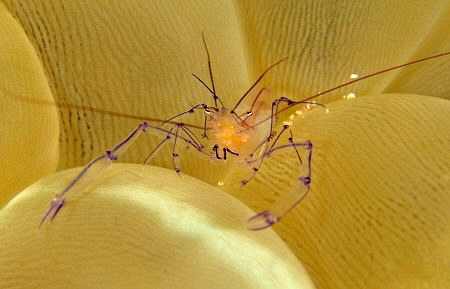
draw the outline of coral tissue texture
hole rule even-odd
[[[354,1],[188,1],[60,1],[4,0],[0,7],[1,106],[0,111],[1,144],[0,207],[17,195],[0,213],[0,275],[0,288],[27,288],[31,281],[48,288],[51,280],[58,289],[69,279],[73,288],[81,288],[97,280],[110,289],[129,281],[124,276],[134,276],[137,285],[144,284],[149,276],[162,287],[172,288],[187,273],[195,276],[186,283],[198,288],[207,281],[217,287],[227,283],[242,288],[274,287],[310,288],[310,284],[299,263],[291,260],[283,244],[270,233],[263,232],[242,243],[249,248],[247,257],[236,244],[250,235],[243,229],[234,235],[236,223],[225,216],[244,218],[251,214],[242,207],[225,206],[222,212],[217,199],[201,194],[205,201],[198,213],[195,198],[184,198],[182,190],[169,197],[183,202],[164,202],[166,194],[155,177],[142,184],[132,178],[138,171],[119,166],[109,170],[131,178],[107,178],[97,190],[74,196],[52,225],[39,230],[34,229],[52,196],[75,171],[52,175],[19,194],[20,190],[53,171],[83,165],[121,140],[145,117],[165,119],[200,103],[212,104],[211,95],[189,75],[194,72],[208,83],[208,67],[201,37],[204,32],[210,51],[217,92],[228,107],[233,105],[265,68],[284,57],[289,58],[268,74],[259,85],[271,89],[267,101],[280,96],[299,99],[348,81],[352,73],[363,75],[420,58],[450,51],[449,17],[450,5],[446,0]],[[322,289],[385,288],[450,288],[450,235],[448,223],[450,208],[450,103],[450,62],[447,56],[368,79],[316,99],[328,105],[330,112],[319,109],[297,114],[294,109],[281,117],[287,119],[293,113],[292,128],[295,139],[311,139],[314,145],[311,194],[274,229],[303,264],[315,286]],[[293,154],[282,154],[269,159],[248,187],[239,190],[239,181],[250,173],[232,163],[218,167],[183,151],[181,161],[184,172],[212,185],[223,183],[222,189],[257,211],[265,209],[283,194],[289,193],[298,175],[298,161]],[[144,135],[121,160],[140,163],[161,139]],[[186,181],[186,193],[205,190],[217,193],[204,184],[173,178],[162,170],[151,171],[177,186]],[[153,165],[172,169],[171,152],[169,146],[152,161]],[[165,222],[161,216],[183,211],[190,204],[197,217],[193,219],[182,217]],[[202,114],[182,119],[188,123],[202,124]],[[218,246],[223,246],[223,256],[216,255]],[[180,249],[169,250],[165,241]],[[352,91],[357,97],[342,99]],[[267,255],[258,243],[268,247]],[[232,200],[221,195],[225,204]],[[29,253],[33,245],[40,249]]]
[[[40,61],[37,56],[35,51],[22,28],[0,2],[0,64],[1,68],[0,75],[0,145],[1,149],[0,158],[0,208],[16,194],[31,183],[54,171],[58,164],[59,153],[58,148],[59,126],[56,107],[48,106],[44,107],[34,105],[24,100],[28,96],[37,101],[51,102],[53,98]]]
[[[48,192],[60,190],[78,173],[77,169],[68,170],[43,179],[26,189],[0,212],[0,288],[269,288],[288,288],[313,289],[312,283],[298,260],[279,237],[271,230],[255,233],[245,229],[245,219],[254,213],[236,199],[212,186],[188,176],[180,178],[170,170],[149,166],[144,172],[139,164],[119,164],[110,168],[97,182],[97,186],[65,207],[53,223],[38,229],[37,224],[48,202]]]
[[[277,230],[302,261],[309,260],[308,268],[313,280],[327,289],[330,283],[339,288],[427,288],[444,288],[449,285],[450,235],[450,153],[448,149],[450,142],[450,102],[439,98],[411,95],[382,94],[329,103],[329,114],[317,109],[294,119],[294,125],[300,125],[301,129],[295,131],[294,138],[309,138],[314,144],[313,170],[312,174],[314,178],[310,193],[301,205],[276,226]],[[254,203],[262,209],[278,197],[276,193],[279,185],[275,180],[295,179],[298,160],[287,154],[268,161],[265,165],[272,169],[262,170],[253,187],[235,194],[247,203]],[[238,176],[231,174],[225,179],[226,183]],[[279,178],[280,174],[291,176],[288,178]]]

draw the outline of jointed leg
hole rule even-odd
[[[257,148],[262,147],[263,154],[259,157],[260,161],[257,167],[253,167],[253,174],[249,179],[241,181],[243,186],[255,176],[262,164],[265,157],[269,157],[280,150],[289,147],[293,148],[298,158],[302,170],[301,175],[297,184],[290,192],[286,194],[269,209],[249,219],[249,229],[254,230],[259,230],[270,226],[279,221],[285,214],[299,203],[306,195],[309,190],[311,179],[311,166],[312,144],[309,140],[303,143],[293,141],[292,131],[290,130],[289,144],[279,146],[275,146],[283,133],[290,127],[288,125],[284,125],[282,130],[275,139],[270,148],[268,146],[271,140],[276,134],[274,130],[279,110],[279,104],[285,102],[289,107],[295,102],[283,97],[275,100],[272,104],[270,130],[270,134],[263,143],[260,144]],[[304,159],[308,161],[303,161],[298,150],[300,147],[304,149],[306,154]]]
[[[188,110],[178,114],[164,121],[160,126],[162,126],[170,121],[187,114],[193,114],[196,110],[200,110],[204,111],[205,116],[204,121],[203,132],[202,137],[204,138],[208,138],[207,133],[206,135],[207,125],[207,120],[210,110],[211,109],[216,110],[216,108],[212,108],[203,103],[195,105]],[[184,126],[185,128],[184,130],[188,128]]]
[[[178,136],[179,130],[179,125],[177,125],[175,134],[175,138],[173,146],[172,154],[173,160],[174,168],[177,174],[179,174],[181,171],[179,156],[176,145],[177,143]]]
[[[174,119],[184,115],[187,114],[192,114],[194,113],[196,109],[200,109],[204,110],[208,108],[207,107],[205,104],[201,103],[194,106],[188,110],[184,112],[178,114],[164,121],[160,126],[161,126],[170,121]]]
[[[141,133],[146,131],[148,124],[143,122],[126,138],[111,150],[110,150],[88,163],[78,175],[69,184],[63,191],[57,194],[51,202],[49,208],[42,218],[39,225],[40,226],[50,217],[49,221],[52,221],[56,216],[62,207],[67,203],[66,199],[69,195],[86,189],[92,180],[97,177],[102,172],[111,164],[113,160],[117,160],[120,155],[127,150],[134,141]]]
[[[144,162],[143,164],[144,166],[147,165],[148,161],[149,163],[150,161],[157,151],[158,151],[171,139],[171,135],[172,131],[175,127],[175,126],[171,128],[164,139],[157,145],[147,157]]]
[[[254,155],[259,149],[260,153],[257,157],[259,160],[259,164],[252,168],[253,172],[251,177],[247,179],[242,180],[241,183],[242,186],[246,185],[256,174],[261,166],[263,162],[265,157],[268,156],[267,153],[268,146],[271,141],[275,136],[276,132],[274,129],[278,115],[278,111],[280,102],[285,102],[289,105],[293,102],[288,99],[281,96],[281,98],[274,100],[272,103],[269,134],[255,149],[246,159],[246,161],[248,164],[256,162],[253,158]],[[272,145],[272,149],[276,143],[285,130],[289,127],[285,125],[282,131],[275,140]]]
[[[110,150],[96,158],[87,164],[82,170],[69,184],[63,191],[55,195],[54,199],[51,202],[48,209],[42,218],[39,225],[40,226],[47,220],[52,221],[67,202],[67,197],[70,195],[87,189],[94,179],[98,177],[113,161],[118,159],[121,154],[125,152],[139,135],[143,132],[148,132],[147,129],[152,129],[152,133],[158,136],[165,135],[165,139],[157,146],[147,158],[145,162],[146,164],[157,150],[161,148],[163,144],[167,142],[173,136],[175,136],[173,155],[177,155],[175,147],[177,140],[186,143],[193,151],[206,158],[211,158],[210,154],[205,152],[203,147],[201,147],[191,139],[179,135],[178,132],[179,125],[174,126],[171,130],[169,130],[143,122],[126,138]],[[177,126],[177,132],[173,134],[172,130]],[[179,173],[178,166],[175,169]],[[174,157],[174,164],[176,163],[175,156]]]
[[[269,227],[277,222],[293,208],[299,203],[301,202],[308,192],[310,188],[311,178],[312,143],[310,141],[300,142],[294,142],[291,136],[289,144],[283,145],[269,149],[267,153],[269,156],[280,150],[291,147],[295,149],[301,163],[301,174],[296,185],[288,192],[277,201],[276,201],[272,207],[252,217],[248,221],[250,230],[260,230]],[[305,161],[301,161],[297,148],[302,148],[305,152]]]
[[[289,127],[288,125],[285,125],[280,133],[274,141],[271,146],[269,150],[268,147],[269,142],[270,144],[270,139],[268,138],[259,145],[257,147],[250,155],[251,158],[257,149],[258,150],[262,146],[261,153],[256,160],[249,159],[245,161],[249,164],[256,162],[259,158],[259,162],[257,166],[252,167],[252,175],[247,179],[242,180],[241,183],[242,185],[246,185],[256,174],[259,170],[262,164],[265,157],[270,157],[271,153],[271,149],[272,150],[279,139],[283,134]]]
[[[271,110],[270,125],[269,136],[261,142],[249,156],[245,160],[247,164],[255,163],[257,160],[253,159],[255,153],[259,150],[261,153],[256,157],[259,159],[259,163],[256,167],[252,167],[253,173],[249,179],[245,179],[241,181],[241,185],[246,185],[255,175],[257,173],[263,162],[265,157],[270,157],[270,148],[269,151],[267,149],[270,142],[275,136],[276,132],[274,128],[278,119],[279,107],[281,103],[285,103],[289,106],[300,103],[318,105],[325,108],[327,107],[319,103],[305,102],[296,102],[289,99],[285,97],[281,97],[273,101]],[[280,133],[277,137],[272,144],[271,148],[273,148],[283,133],[289,126],[285,125]],[[302,161],[295,146],[294,147],[301,163]],[[289,140],[292,143],[292,131]]]

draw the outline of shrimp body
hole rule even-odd
[[[236,120],[236,116],[233,115],[225,108],[220,111],[220,112],[213,115],[210,122],[211,130],[216,142],[219,147],[227,147],[234,151],[241,151],[241,149],[247,145],[251,136],[250,131],[241,133],[240,132],[245,126]]]
[[[123,141],[90,162],[68,185],[64,190],[56,195],[40,222],[41,226],[46,220],[52,221],[66,203],[66,198],[70,195],[89,185],[90,181],[121,156],[142,133],[150,133],[161,138],[161,142],[153,149],[145,160],[144,165],[165,145],[172,143],[172,152],[173,166],[176,173],[181,173],[180,148],[186,148],[204,158],[216,162],[224,162],[230,154],[240,163],[250,168],[250,175],[241,181],[242,186],[247,185],[256,175],[261,168],[264,160],[279,152],[289,151],[298,161],[298,180],[291,190],[283,195],[268,209],[248,219],[249,230],[258,230],[266,228],[276,223],[299,203],[303,200],[309,191],[312,180],[311,172],[313,145],[309,140],[302,141],[294,140],[293,134],[289,124],[284,124],[280,132],[275,131],[277,121],[279,114],[287,109],[296,105],[302,105],[308,108],[312,105],[325,106],[309,100],[355,82],[371,77],[402,67],[430,59],[450,54],[449,52],[421,59],[373,73],[348,82],[306,98],[296,101],[283,97],[275,98],[269,105],[259,98],[267,88],[263,88],[257,93],[252,102],[241,111],[247,97],[267,72],[285,59],[280,60],[267,68],[231,109],[227,108],[216,94],[209,53],[204,37],[205,48],[207,53],[211,87],[194,74],[193,75],[213,96],[214,106],[208,106],[203,103],[197,105],[164,121],[158,127],[145,122],[140,123]],[[177,122],[173,120],[182,116],[194,113],[199,111],[204,113],[204,123],[202,127]],[[202,137],[189,128],[199,128],[203,130]]]
[[[212,136],[213,148],[216,147],[220,151],[233,153],[239,162],[242,163],[242,160],[249,155],[256,146],[260,143],[267,133],[268,129],[267,125],[257,126],[253,127],[252,125],[254,122],[252,117],[246,117],[249,113],[244,113],[245,117],[239,116],[226,108],[223,108],[218,111],[209,113],[210,118],[209,119],[210,135]]]

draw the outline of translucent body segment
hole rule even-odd
[[[116,158],[118,157],[128,149],[140,134],[144,131],[146,131],[147,126],[149,125],[146,122],[139,124],[137,128],[126,138],[112,149],[111,152]]]
[[[51,202],[49,207],[47,211],[42,218],[39,227],[51,216],[49,221],[53,220],[53,219],[66,202],[67,197],[73,194],[82,192],[86,190],[95,183],[95,180],[101,172],[109,166],[112,162],[108,154],[104,154],[90,162],[70,183],[63,191],[57,194]]]
[[[107,154],[103,154],[92,161],[85,167],[82,170],[77,176],[63,191],[56,196],[58,198],[66,198],[75,193],[76,192],[80,192],[85,190],[100,173],[110,165],[112,161]]]

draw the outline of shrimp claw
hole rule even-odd
[[[48,219],[49,222],[51,222],[56,216],[61,209],[66,203],[66,199],[64,198],[59,198],[57,195],[51,202],[47,211],[42,218],[40,222],[39,227],[41,227],[44,222]],[[52,216],[49,218],[50,214]]]
[[[280,220],[281,218],[272,215],[269,211],[270,210],[266,210],[248,219],[248,229],[253,231],[260,230],[267,228],[271,226]]]

